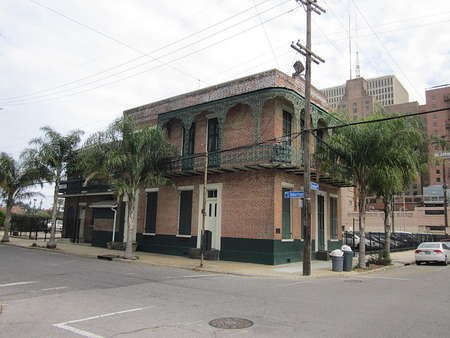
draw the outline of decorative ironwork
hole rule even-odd
[[[303,162],[301,156],[302,154],[288,144],[280,143],[272,144],[260,144],[248,147],[244,147],[227,151],[219,151],[209,153],[209,167],[227,170],[237,169],[254,166],[267,167],[285,167],[300,168]],[[172,174],[194,171],[201,171],[204,166],[204,156],[200,155],[183,156],[172,160],[169,166],[169,173]]]

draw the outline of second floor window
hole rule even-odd
[[[208,152],[213,152],[219,150],[219,129],[218,120],[217,118],[213,118],[208,120]]]
[[[287,144],[291,144],[292,123],[292,115],[288,112],[287,111],[283,111],[283,137],[285,137],[285,141]]]
[[[185,128],[183,131],[184,133],[183,138],[188,137],[187,142],[187,144],[186,155],[190,155],[194,154],[195,148],[195,123],[192,123],[191,127],[186,136],[186,132]]]

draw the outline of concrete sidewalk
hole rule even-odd
[[[203,269],[199,267],[199,260],[185,257],[143,252],[137,251],[136,255],[139,259],[135,261],[120,260],[134,264],[148,264],[156,266],[172,267],[200,271],[229,274],[252,276],[260,276],[282,278],[297,278],[302,277],[302,263],[298,262],[274,266],[258,264],[224,261],[205,261]],[[75,244],[59,240],[56,250],[49,250],[63,253],[95,258],[99,255],[122,255],[123,251],[112,250],[103,248],[93,247],[88,244]],[[311,268],[312,272],[312,277],[322,277],[353,276],[362,273],[368,273],[355,271],[349,272],[331,272],[331,261],[323,261],[313,260]],[[45,249],[46,241],[42,240],[33,240],[11,237],[10,242],[6,245],[12,245],[30,248],[36,242],[37,248]],[[399,252],[392,253],[392,257],[394,265],[403,265],[414,261],[414,250]],[[356,264],[356,258],[353,263]]]

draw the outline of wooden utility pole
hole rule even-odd
[[[325,61],[311,51],[311,12],[313,11],[318,14],[325,13],[324,9],[317,5],[317,0],[296,0],[303,5],[306,11],[307,26],[306,29],[306,47],[298,42],[296,44],[292,43],[291,47],[306,57],[305,76],[305,128],[302,132],[304,133],[304,144],[302,145],[304,150],[304,203],[305,213],[304,236],[303,265],[303,275],[307,276],[311,275],[311,178],[311,163],[310,148],[311,118],[311,61],[317,63]]]

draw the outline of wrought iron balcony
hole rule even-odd
[[[79,194],[103,193],[112,191],[111,186],[103,183],[95,182],[88,183],[86,186],[83,186],[83,178],[70,178],[61,182],[59,186],[59,193],[66,195]]]
[[[284,168],[288,169],[301,168],[303,164],[302,155],[298,150],[285,143],[277,144],[262,144],[246,147],[209,153],[208,162],[208,168],[214,171],[229,171],[264,168]],[[204,156],[198,155],[185,156],[172,160],[169,166],[169,175],[195,174],[197,172],[202,172],[205,164],[205,160]]]

